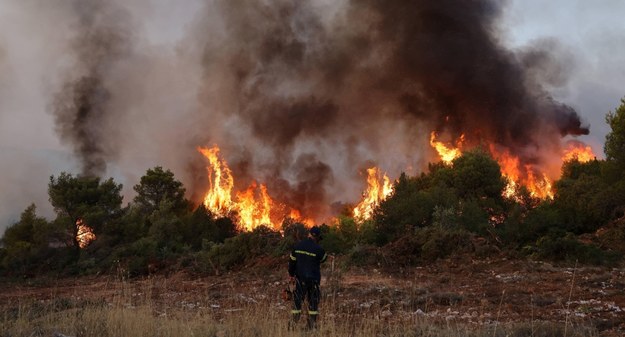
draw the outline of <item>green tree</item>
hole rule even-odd
[[[155,239],[160,245],[173,244],[182,242],[182,234],[183,224],[181,219],[175,212],[175,208],[174,203],[167,199],[163,199],[156,210],[149,216],[149,220],[152,225],[149,229],[149,235]]]
[[[215,220],[215,225],[217,229],[215,239],[216,242],[224,242],[228,238],[233,237],[237,235],[237,226],[231,218],[227,217],[222,217]]]
[[[69,240],[78,252],[80,248],[77,236],[78,232],[77,221],[81,220],[88,226],[92,228],[96,236],[100,233],[109,232],[113,230],[115,223],[119,218],[121,214],[122,197],[120,193],[123,185],[115,183],[112,177],[102,183],[98,177],[73,176],[63,171],[57,178],[51,175],[48,187],[49,199],[57,215],[56,222],[60,224],[64,230],[69,236]]]
[[[618,182],[609,183],[609,179],[604,176],[602,166],[611,164],[595,160],[583,164],[575,160],[564,163],[562,176],[555,184],[556,191],[554,204],[560,211],[563,217],[563,222],[559,227],[567,231],[577,234],[592,232],[607,223],[615,210],[623,202],[622,185]]]
[[[180,181],[176,180],[173,173],[169,170],[164,171],[162,167],[158,166],[152,169],[148,169],[145,175],[140,178],[140,183],[134,186],[134,189],[137,194],[134,199],[134,203],[138,206],[141,211],[148,215],[157,210],[163,200],[168,200],[171,204],[171,210],[180,215],[187,211],[190,203],[185,199],[185,189]]]
[[[621,104],[614,112],[609,112],[606,116],[606,123],[610,126],[611,130],[606,136],[604,151],[605,152],[607,161],[614,162],[621,172],[621,178],[625,168],[625,99],[621,99]]]
[[[323,239],[320,245],[329,253],[345,253],[355,245],[358,239],[358,226],[353,218],[345,216],[339,216],[335,225],[329,226],[324,224],[320,226],[323,235]]]
[[[464,153],[453,161],[453,177],[452,183],[458,194],[461,199],[471,199],[478,200],[491,199],[500,203],[502,200],[502,192],[505,185],[505,181],[501,175],[500,166],[492,157],[482,150],[478,148]]]
[[[0,242],[4,245],[6,254],[1,264],[6,268],[21,268],[23,272],[27,266],[43,252],[48,247],[50,236],[49,237],[50,226],[46,218],[36,216],[36,206],[32,204],[21,213],[20,221],[7,228]]]
[[[184,220],[184,225],[183,238],[184,242],[190,245],[193,249],[198,250],[202,247],[202,243],[205,241],[217,242],[217,228],[213,214],[202,204],[195,209],[195,211],[188,215]]]
[[[403,235],[407,230],[411,230],[416,227],[423,227],[430,223],[433,209],[436,205],[428,193],[423,188],[429,182],[429,178],[425,175],[418,177],[409,177],[403,172],[393,187],[393,193],[374,210],[373,218],[375,223],[375,231],[378,244],[384,244],[390,242]]]

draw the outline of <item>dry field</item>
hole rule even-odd
[[[0,336],[296,336],[307,335],[330,336],[538,336],[625,336],[625,269],[576,267],[564,268],[542,263],[500,259],[485,261],[444,260],[429,266],[389,272],[375,269],[343,269],[331,264],[324,267],[323,296],[319,330],[305,331],[303,322],[294,332],[287,329],[291,303],[284,301],[281,294],[288,284],[284,268],[254,266],[220,276],[195,276],[181,271],[158,274],[139,279],[128,280],[121,269],[116,275],[54,280],[31,279],[20,281],[2,281],[0,296]]]

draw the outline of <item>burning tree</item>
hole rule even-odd
[[[380,202],[387,198],[392,192],[392,185],[390,180],[385,173],[381,180],[380,178],[378,168],[374,167],[367,169],[368,176],[367,177],[367,187],[363,195],[363,199],[353,210],[354,217],[359,220],[364,220],[368,219],[372,216],[374,209],[378,206]]]
[[[452,165],[441,163],[431,164],[429,173],[414,177],[402,174],[395,184],[393,193],[386,200],[382,201],[377,209],[373,212],[379,243],[384,243],[392,241],[403,235],[412,233],[415,228],[431,226],[436,207],[441,212],[454,211],[451,217],[455,219],[456,227],[484,234],[488,228],[492,227],[493,219],[498,218],[504,211],[504,201],[502,194],[505,184],[496,161],[487,153],[479,149],[466,152],[452,161]]]
[[[288,218],[304,222],[311,222],[301,216],[299,210],[291,208],[272,199],[268,192],[266,185],[254,181],[243,191],[234,191],[234,177],[226,161],[220,157],[220,149],[215,146],[211,148],[198,147],[198,151],[209,161],[207,169],[209,184],[209,189],[206,193],[203,202],[204,206],[213,213],[219,216],[228,216],[232,213],[236,213],[239,218],[241,228],[248,231],[263,225],[278,228],[281,222]]]
[[[68,245],[75,247],[77,251],[82,248],[86,247],[84,238],[92,236],[85,233],[86,227],[80,226],[88,226],[93,234],[104,231],[106,226],[116,220],[121,214],[122,197],[120,193],[122,186],[115,183],[111,177],[102,183],[98,177],[73,176],[64,172],[57,177],[51,176],[48,186],[49,199],[57,215],[56,221],[68,232]]]
[[[96,235],[93,233],[93,229],[84,223],[83,219],[78,219],[76,222],[77,232],[76,236],[76,240],[80,248],[85,248],[89,245],[96,239]]]

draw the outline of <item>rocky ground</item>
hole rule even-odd
[[[595,327],[601,336],[625,336],[625,268],[573,267],[556,267],[546,263],[502,259],[490,260],[445,260],[426,266],[396,270],[340,268],[340,260],[330,262],[324,267],[322,285],[323,299],[321,309],[321,315],[383,318],[392,322],[395,317],[420,316],[430,321],[446,324],[454,322],[476,327],[513,322],[533,323],[544,322],[563,325],[567,322]],[[209,311],[217,316],[239,310],[246,306],[258,306],[264,310],[284,311],[285,318],[290,310],[290,302],[283,300],[283,291],[290,286],[285,270],[276,266],[258,265],[222,275],[198,276],[183,272],[162,273],[139,279],[125,279],[122,273],[112,276],[86,277],[75,279],[45,280],[35,279],[5,282],[0,297],[0,308],[35,300],[41,303],[53,303],[61,301],[115,302],[127,306],[136,306],[149,302],[154,308],[157,315],[174,308],[192,311]]]

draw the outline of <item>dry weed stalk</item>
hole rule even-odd
[[[505,289],[504,289],[501,296],[500,301],[498,308],[497,318],[495,324],[493,331],[493,337],[496,337],[496,333],[498,324],[500,319],[501,311],[502,306],[505,293]]]
[[[576,260],[573,271],[572,276],[571,284],[570,288],[569,295],[567,302],[567,305],[565,319],[564,333],[564,337],[567,337],[568,327],[568,323],[570,312],[569,310],[574,286],[576,272],[577,268],[578,260]]]

